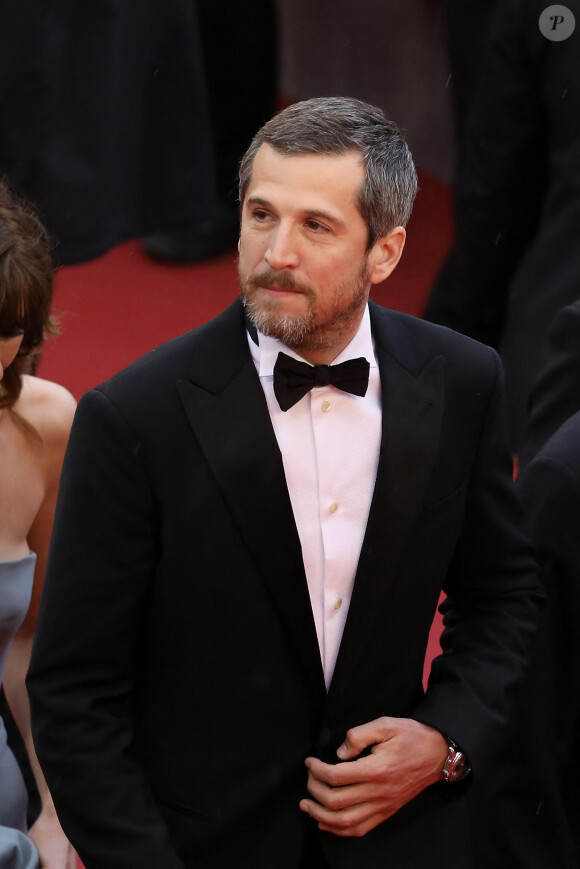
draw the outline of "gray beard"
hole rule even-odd
[[[242,297],[242,301],[249,319],[258,331],[265,335],[279,340],[288,347],[299,353],[325,350],[334,346],[350,323],[355,312],[361,305],[366,303],[366,294],[364,290],[331,324],[315,325],[313,311],[298,317],[282,317],[257,309],[254,300],[248,300]]]
[[[278,316],[269,312],[258,309],[254,300],[241,297],[247,315],[250,321],[257,330],[268,337],[276,338],[289,347],[301,346],[318,329],[312,325],[312,314],[308,312],[298,317],[290,317]]]
[[[243,281],[240,276],[241,297],[248,318],[257,330],[267,336],[277,339],[296,352],[325,350],[334,347],[348,328],[359,310],[367,301],[368,272],[366,261],[359,274],[358,285],[349,281],[343,287],[349,290],[356,289],[344,308],[337,310],[331,320],[316,324],[316,311],[311,308],[301,315],[291,316],[280,315],[271,310],[260,308],[252,294],[252,290],[263,280],[275,280],[283,287],[300,290],[312,302],[315,297],[314,291],[306,286],[301,286],[284,275],[272,271],[258,278]]]

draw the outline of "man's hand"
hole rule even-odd
[[[319,828],[339,836],[362,836],[391,816],[428,786],[440,780],[443,766],[447,755],[447,742],[439,731],[411,719],[383,717],[348,731],[344,742],[337,751],[338,758],[347,762],[331,765],[314,758],[307,758],[306,765],[309,771],[308,790],[314,799],[301,800],[300,808],[318,822]],[[356,759],[364,749],[372,745],[370,755]]]

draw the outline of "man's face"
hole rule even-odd
[[[371,281],[369,258],[366,251],[368,234],[366,225],[356,205],[358,194],[364,179],[364,170],[359,153],[353,152],[339,156],[311,154],[286,156],[265,143],[257,152],[242,211],[239,251],[239,277],[242,294],[248,313],[259,330],[282,341],[299,352],[324,351],[331,361],[350,341],[357,329],[367,300]]]

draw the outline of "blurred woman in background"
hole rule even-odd
[[[57,333],[50,314],[52,295],[52,265],[47,234],[30,207],[18,200],[0,183],[0,677],[12,714],[24,741],[41,799],[41,811],[26,837],[27,793],[21,771],[7,742],[4,724],[0,717],[0,865],[5,869],[39,866],[49,869],[74,869],[77,859],[59,824],[32,746],[28,701],[24,681],[30,655],[50,538],[61,466],[75,408],[74,398],[63,387],[30,375],[48,333]]]

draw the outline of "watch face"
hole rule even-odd
[[[443,777],[446,782],[450,783],[462,780],[470,771],[470,767],[464,754],[450,745],[448,755],[443,770]]]
[[[460,753],[458,753],[453,764],[452,769],[453,780],[457,781],[464,777],[466,770],[466,765],[464,756]]]

